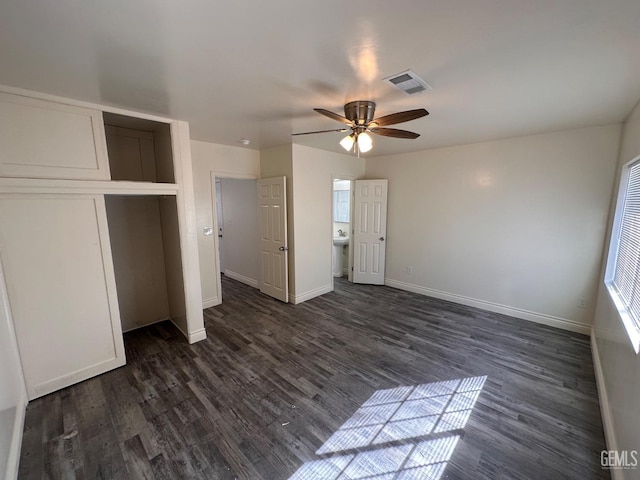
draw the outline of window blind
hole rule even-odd
[[[623,209],[620,224],[618,245],[612,284],[620,299],[625,306],[636,327],[640,329],[640,162],[636,162],[630,168]]]

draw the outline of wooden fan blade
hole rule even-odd
[[[292,136],[305,135],[322,133],[335,132],[346,132],[350,130],[351,129],[344,128],[340,129],[334,129],[330,130],[314,131],[297,133],[293,133],[291,134]]]
[[[387,115],[373,120],[370,124],[376,124],[376,126],[384,126],[396,124],[401,123],[420,118],[429,114],[429,113],[426,109],[422,108],[423,109],[418,109],[399,112]]]
[[[373,133],[384,136],[399,138],[414,139],[419,138],[420,134],[404,130],[392,128],[372,128],[369,130]]]
[[[348,125],[352,125],[352,122],[346,118],[333,112],[329,111],[325,109],[317,108],[313,110],[332,119],[343,123]]]

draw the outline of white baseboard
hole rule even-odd
[[[189,344],[192,344],[202,340],[206,339],[206,332],[205,328],[199,329],[195,331],[187,333],[181,328],[179,324],[172,319],[170,319],[172,323],[183,335],[187,339]]]
[[[334,289],[332,283],[303,293],[295,295],[290,293],[289,298],[290,303],[298,304],[316,297],[330,292]]]
[[[259,286],[258,280],[253,279],[232,271],[226,269],[224,273],[226,277],[236,280],[257,289]]]
[[[591,332],[591,348],[598,394],[607,450],[618,450],[613,420],[601,363],[594,331],[592,327]],[[613,480],[624,480],[624,471],[617,469],[612,469],[610,472]]]
[[[385,278],[385,285],[407,291],[457,303],[511,316],[518,318],[583,334],[589,335],[591,326],[570,320],[545,314],[539,313],[491,302],[433,289],[392,279]]]
[[[16,408],[16,415],[14,421],[13,430],[5,474],[5,478],[8,480],[13,480],[17,479],[24,426],[24,422],[26,413],[26,409],[28,401],[26,391],[22,389]]]
[[[188,342],[191,344],[198,342],[202,340],[206,339],[206,330],[203,328],[191,333],[188,336]]]
[[[204,309],[213,307],[221,304],[222,303],[219,297],[218,296],[207,299],[204,299],[202,308]]]

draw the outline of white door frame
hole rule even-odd
[[[332,290],[336,287],[334,283],[335,279],[333,275],[333,256],[334,252],[333,237],[334,210],[333,205],[333,188],[335,180],[348,180],[351,182],[350,189],[350,230],[348,233],[349,238],[348,253],[348,264],[347,268],[348,272],[348,281],[352,283],[352,270],[353,258],[352,241],[353,219],[353,211],[354,183],[357,177],[352,175],[332,174],[331,176],[330,201],[331,208],[330,229],[330,239],[331,245],[330,266]]]
[[[219,227],[217,217],[216,181],[216,178],[225,179],[223,178],[234,179],[257,180],[259,177],[255,175],[220,171],[210,171],[211,198],[214,242],[215,258],[215,263],[214,267],[215,271],[216,285],[219,303],[222,303],[221,275],[220,268],[219,243],[218,235]]]

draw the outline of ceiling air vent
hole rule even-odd
[[[383,79],[388,82],[393,86],[401,90],[408,95],[412,95],[426,91],[432,90],[432,87],[419,77],[416,73],[411,70],[408,70],[401,73]]]

